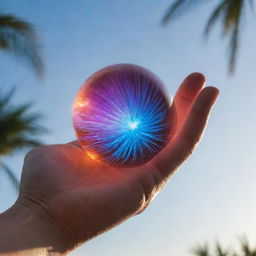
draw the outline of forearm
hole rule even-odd
[[[64,255],[68,254],[66,253],[64,242],[59,234],[61,231],[57,224],[50,223],[46,216],[41,216],[32,210],[18,203],[17,203],[5,212],[0,215],[0,256],[23,256],[27,256],[40,255],[44,256],[53,255]]]

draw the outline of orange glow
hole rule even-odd
[[[76,99],[73,106],[75,110],[76,109],[83,108],[87,106],[88,106],[89,102],[88,99],[87,99],[83,96],[85,95],[79,94]]]
[[[87,155],[92,159],[94,160],[98,160],[98,155],[89,151],[87,151]]]
[[[89,102],[84,100],[82,101],[80,101],[76,102],[76,107],[86,107],[87,106]]]

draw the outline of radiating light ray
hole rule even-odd
[[[80,90],[74,104],[73,111],[73,120],[77,135],[79,140],[85,149],[92,155],[97,155],[97,159],[99,159],[107,164],[123,166],[132,166],[144,163],[151,159],[165,146],[171,125],[169,120],[170,108],[169,102],[157,80],[150,72],[141,71],[141,69],[123,70],[119,69],[102,78],[98,77],[89,84],[85,83]],[[76,102],[79,98],[79,103]]]

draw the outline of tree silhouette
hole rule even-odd
[[[230,252],[226,250],[224,250],[218,242],[217,242],[215,246],[215,250],[216,256],[229,256],[230,254]]]
[[[230,73],[234,73],[236,63],[239,44],[240,34],[241,21],[244,17],[245,9],[249,3],[250,8],[253,8],[253,0],[220,0],[218,4],[212,12],[209,18],[205,27],[204,34],[207,38],[211,30],[219,19],[222,23],[223,34],[230,36],[229,51],[228,64]],[[170,22],[173,18],[177,17],[177,15],[187,11],[193,6],[207,2],[202,0],[176,0],[167,10],[162,19],[161,24],[165,25]]]
[[[203,245],[199,245],[195,247],[192,251],[192,254],[195,256],[210,256],[210,254],[209,249],[207,244],[206,243]]]
[[[245,237],[245,236],[240,239],[240,240],[241,256],[256,256],[256,248],[252,248],[250,245],[248,240],[247,237]]]
[[[195,256],[240,256],[256,256],[256,248],[252,248],[250,245],[248,240],[246,236],[244,236],[239,240],[240,244],[240,251],[238,252],[230,250],[226,250],[217,242],[215,245],[215,249],[212,254],[210,251],[207,243],[197,246],[192,250],[192,254]]]

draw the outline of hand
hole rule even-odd
[[[21,182],[20,194],[16,204],[27,208],[44,218],[43,224],[58,230],[58,241],[63,241],[63,251],[67,251],[109,229],[119,224],[128,218],[142,212],[149,204],[154,197],[163,187],[171,175],[190,155],[199,141],[207,122],[208,116],[218,94],[218,90],[213,87],[202,88],[205,82],[204,76],[198,73],[193,73],[184,80],[176,94],[173,105],[177,114],[177,123],[174,136],[167,146],[154,158],[149,162],[139,167],[128,169],[124,168],[108,167],[87,157],[77,141],[65,144],[41,146],[30,151],[25,158]]]

